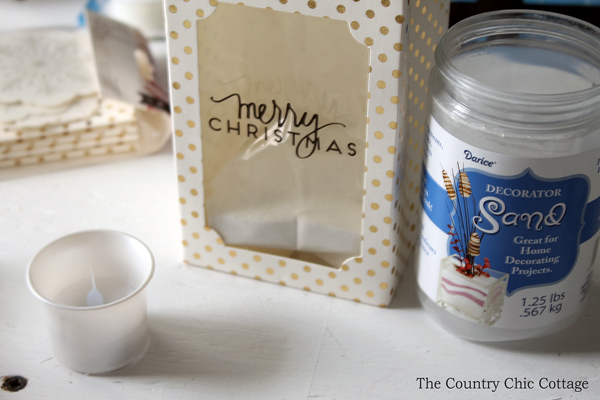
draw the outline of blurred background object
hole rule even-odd
[[[104,14],[116,20],[138,29],[149,39],[157,39],[164,38],[164,26],[162,4],[162,0],[0,0],[0,30],[10,31],[20,29],[78,26],[84,24],[83,12],[86,8],[91,11]]]
[[[60,27],[64,28],[82,26],[85,22],[84,13],[86,9],[95,12],[104,14],[113,19],[140,30],[149,41],[149,46],[156,63],[158,77],[165,83],[167,79],[166,67],[166,47],[164,39],[162,0],[0,0],[0,32],[7,31]]]
[[[558,13],[578,18],[600,27],[600,0],[505,0],[501,1],[495,0],[452,0],[450,11],[450,26],[464,19],[473,15],[485,12],[507,9],[532,9]]]
[[[29,29],[61,26],[62,27],[77,26],[81,12],[85,8],[86,0],[0,0],[0,31],[9,31],[21,29]]]
[[[164,38],[163,0],[88,0],[87,6],[90,10],[102,13],[116,20],[141,30],[147,38],[152,39]]]
[[[33,29],[18,29],[0,32],[0,179],[9,178],[56,169],[123,159],[150,154],[160,150],[170,137],[170,121],[166,86],[146,39],[140,32],[126,25],[102,15],[89,12],[84,27],[79,28],[63,19],[63,27],[53,25],[61,19],[50,19],[45,27],[37,26]],[[24,7],[16,16],[18,21],[29,20]],[[71,12],[70,16],[77,20],[77,12]],[[163,57],[161,67],[166,63]]]
[[[148,38],[164,37],[162,6],[162,0],[0,0],[0,30],[11,30],[37,27],[60,26],[75,26],[80,20],[81,11],[86,7],[92,11],[104,13],[115,19],[141,29]],[[600,0],[451,0],[450,25],[470,16],[484,12],[506,9],[534,9],[560,13],[582,19],[595,25],[600,25]],[[22,17],[27,14],[27,18]]]

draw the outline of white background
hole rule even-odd
[[[188,266],[181,265],[179,209],[174,161],[169,147],[158,154],[146,158],[0,182],[0,376],[21,375],[29,379],[28,387],[17,393],[0,392],[0,399],[261,399],[374,399],[597,399],[600,395],[600,283],[597,276],[593,283],[584,315],[569,329],[552,337],[516,343],[478,344],[455,338],[436,325],[425,313],[417,300],[414,272],[409,269],[390,308],[383,309]],[[53,358],[38,303],[29,292],[24,278],[28,262],[41,247],[61,236],[83,229],[117,229],[141,238],[153,251],[157,262],[156,273],[148,289],[148,308],[152,342],[146,356],[135,364],[105,376],[85,376],[66,369]],[[532,379],[535,383],[541,378],[588,380],[590,389],[580,393],[564,390],[500,390],[495,393],[484,390],[453,390],[444,388],[445,379],[478,380]],[[418,376],[441,381],[441,390],[419,390]],[[0,0],[0,18],[7,2]]]

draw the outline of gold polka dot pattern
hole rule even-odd
[[[420,149],[419,138],[407,139],[407,132],[419,131],[425,118],[415,112],[426,99],[424,81],[433,60],[433,45],[439,38],[439,27],[443,29],[447,16],[447,6],[433,0],[438,6],[426,9],[413,1],[409,12],[406,0],[340,0],[336,1],[316,0],[245,0],[244,5],[320,17],[345,20],[357,41],[370,46],[371,60],[367,141],[365,203],[364,211],[365,225],[362,242],[362,257],[345,261],[340,270],[304,262],[227,246],[216,232],[207,227],[202,207],[203,192],[199,110],[196,54],[197,42],[195,20],[209,18],[219,4],[217,0],[166,0],[169,46],[172,102],[177,109],[173,114],[179,187],[185,255],[185,259],[207,268],[379,306],[385,306],[391,299],[408,255],[407,236],[418,210],[414,198],[418,199],[417,158]],[[410,189],[400,192],[399,168],[406,146],[411,146]],[[413,198],[409,214],[400,214],[402,199]],[[406,31],[407,27],[415,46],[411,46]],[[410,70],[406,67],[408,61],[416,66]],[[232,0],[220,0],[220,2],[239,3]],[[414,94],[409,97],[409,85]]]
[[[419,200],[420,174],[419,167],[422,161],[422,145],[424,138],[426,115],[425,105],[427,96],[427,90],[426,79],[434,62],[434,54],[436,45],[447,28],[450,1],[435,0],[433,1],[416,1],[411,6],[411,17],[406,22],[408,23],[409,43],[404,45],[404,51],[408,59],[409,67],[406,78],[409,106],[407,118],[408,126],[408,137],[406,143],[406,159],[404,165],[404,183],[400,197],[403,201],[403,206],[401,210],[401,224],[395,229],[401,233],[401,242],[396,251],[405,263],[414,251],[417,243],[417,234],[421,204]]]

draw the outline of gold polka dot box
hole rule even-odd
[[[185,263],[374,305],[388,306],[415,245],[426,82],[436,44],[446,27],[447,5],[437,0],[408,2],[404,0],[248,0],[242,3],[212,0],[166,0],[170,79]]]

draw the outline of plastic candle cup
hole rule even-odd
[[[28,284],[31,291],[43,304],[45,320],[49,331],[51,345],[55,356],[62,364],[75,371],[88,374],[103,373],[122,368],[141,357],[149,342],[147,324],[146,287],[154,273],[154,258],[149,248],[136,238],[121,232],[106,230],[96,230],[76,233],[61,238],[45,246],[30,262],[27,273]]]

